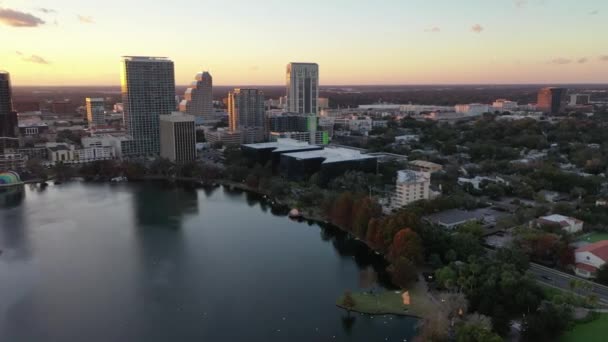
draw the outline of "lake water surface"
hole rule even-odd
[[[370,286],[365,276],[372,270],[384,270],[382,259],[367,249],[362,243],[331,227],[324,228],[312,223],[291,221],[282,214],[273,214],[267,203],[256,195],[230,191],[224,188],[190,190],[153,184],[89,184],[74,182],[41,189],[27,185],[22,193],[0,193],[0,341],[396,341],[411,340],[415,333],[416,319],[353,314],[349,316],[335,305],[335,300],[347,289],[357,291]],[[375,289],[383,289],[385,275],[381,273]]]

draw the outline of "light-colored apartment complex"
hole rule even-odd
[[[194,116],[178,112],[174,112],[169,115],[162,115],[160,118],[160,154],[162,158],[166,158],[175,163],[187,163],[196,160],[196,142],[195,121]]]
[[[429,189],[431,176],[429,172],[424,172],[409,170],[402,170],[397,172],[396,190],[391,205],[394,208],[400,208],[418,200],[429,199],[430,195]]]

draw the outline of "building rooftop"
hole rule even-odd
[[[575,252],[577,253],[584,252],[589,252],[595,255],[601,259],[605,261],[608,261],[608,240],[605,240],[593,243],[592,243],[577,249]]]
[[[195,117],[178,111],[175,111],[170,114],[166,115],[160,115],[159,117],[161,121],[178,122],[193,122],[195,121]]]
[[[142,56],[122,56],[123,61],[124,60],[133,61],[141,61],[156,62],[160,62],[164,61],[167,62],[171,62],[171,60],[167,57],[162,57]]]
[[[565,216],[557,214],[554,214],[546,216],[539,218],[542,220],[559,224],[561,226],[570,226],[582,223],[582,221],[575,218]]]
[[[280,138],[273,142],[268,142],[242,145],[252,149],[269,149],[274,148],[273,152],[290,151],[299,150],[297,149],[307,150],[316,147],[320,149],[323,147],[315,145],[310,145],[309,143],[300,141],[294,139],[286,138]]]
[[[482,208],[470,211],[458,209],[452,209],[429,215],[425,217],[426,220],[436,224],[452,225],[456,225],[473,220],[481,220],[487,222],[495,221],[499,218],[506,215],[505,213],[488,208]]]
[[[321,158],[326,159],[321,163],[326,164],[354,160],[377,159],[376,157],[363,154],[359,151],[345,148],[337,147],[326,147],[325,149],[303,152],[288,153],[283,155],[298,159],[316,159]]]
[[[409,170],[399,170],[401,171],[397,171],[397,182],[400,183],[416,183],[425,182],[430,180],[430,173],[426,172],[421,172]]]
[[[427,161],[421,160],[412,160],[414,161],[410,161],[408,164],[415,166],[429,168],[442,168],[442,165]]]

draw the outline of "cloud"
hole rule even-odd
[[[570,59],[566,58],[563,58],[559,57],[561,58],[556,58],[550,61],[551,64],[563,65],[572,63],[573,61]]]
[[[435,27],[428,28],[424,30],[424,32],[437,33],[439,33],[441,31],[440,27],[434,26]]]
[[[37,55],[30,55],[29,57],[25,55],[21,52],[16,50],[16,54],[21,57],[21,60],[27,62],[38,64],[50,64],[50,62],[46,60],[42,57]]]
[[[56,10],[52,9],[44,8],[38,8],[37,10],[43,13],[47,14],[56,13]]]
[[[476,24],[471,27],[471,31],[477,33],[481,33],[484,29],[480,24]]]
[[[578,64],[583,64],[588,62],[588,58],[587,57],[584,57],[579,59],[577,61]]]
[[[608,55],[603,55],[599,57],[599,60],[603,62],[608,62]]]
[[[6,25],[14,27],[36,27],[45,24],[45,21],[40,18],[33,15],[32,14],[10,9],[6,8],[0,8],[0,23],[4,23]]]
[[[91,16],[87,16],[79,15],[77,16],[80,22],[83,23],[87,24],[91,24],[95,23],[94,18]]]
[[[599,10],[597,9],[591,11],[590,10],[589,15],[595,15],[599,14]]]

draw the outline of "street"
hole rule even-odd
[[[569,292],[573,292],[570,288],[570,280],[574,279],[583,282],[591,284],[592,292],[597,295],[600,303],[608,305],[608,287],[595,283],[591,282],[575,276],[549,268],[537,264],[531,263],[529,271],[539,283],[559,288]],[[582,293],[585,293],[583,289]],[[574,292],[575,293],[579,294],[578,292]]]

